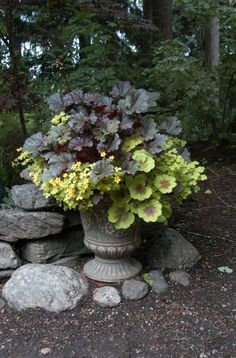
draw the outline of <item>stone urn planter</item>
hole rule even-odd
[[[84,265],[84,272],[87,277],[98,281],[107,282],[116,282],[132,278],[138,275],[142,267],[140,263],[129,255],[139,246],[141,241],[140,234],[139,224],[137,223],[133,225],[127,230],[118,230],[107,220],[107,207],[98,206],[85,212],[81,212],[81,219],[85,235],[84,242],[87,247],[95,253],[95,258]]]

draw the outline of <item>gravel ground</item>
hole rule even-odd
[[[92,292],[94,288],[103,285],[90,281],[90,293],[75,310],[57,315],[39,310],[29,310],[21,312],[16,312],[5,306],[0,312],[0,358],[8,358],[67,357],[90,358],[131,358],[136,357],[149,358],[153,357],[178,358],[206,357],[229,358],[236,357],[236,234],[235,199],[236,183],[235,168],[224,168],[213,167],[208,171],[209,181],[204,183],[202,192],[186,203],[177,215],[177,222],[175,227],[190,241],[195,245],[202,255],[202,259],[196,267],[189,271],[191,275],[191,287],[182,287],[177,284],[171,283],[168,291],[160,296],[151,291],[145,298],[138,302],[126,301],[123,297],[120,305],[112,309],[98,307],[92,300]],[[221,266],[228,266],[234,270],[232,274],[222,273],[217,268]],[[211,190],[211,194],[205,194],[206,189]],[[120,290],[122,285],[113,285]],[[77,269],[82,270],[82,264]],[[149,268],[143,268],[145,273]]]

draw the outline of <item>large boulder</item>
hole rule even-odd
[[[58,206],[57,205],[56,201],[51,198],[45,198],[42,191],[36,185],[32,184],[25,184],[21,185],[15,185],[11,190],[12,198],[14,202],[15,205],[20,208],[26,210],[40,210],[50,208]]]
[[[22,249],[21,254],[24,259],[29,262],[34,263],[46,263],[55,261],[63,257],[72,256],[78,256],[88,251],[84,245],[84,235],[83,231],[79,230],[75,231],[73,230],[69,230],[63,232],[60,234],[43,239],[40,239],[26,242]]]
[[[21,261],[12,248],[11,245],[5,242],[0,242],[0,270],[9,269],[14,269],[20,266],[21,265]]]
[[[152,238],[148,244],[147,257],[147,263],[151,268],[160,269],[166,268],[169,269],[184,269],[193,267],[197,263],[201,257],[197,249],[189,242],[177,231],[171,228],[167,228],[164,233],[157,234]]]
[[[88,284],[85,278],[79,273],[69,268],[64,266],[32,264],[27,264],[16,270],[9,280],[5,285],[3,289],[3,298],[8,302],[9,306],[17,310],[20,310],[30,308],[42,308],[49,311],[58,313],[62,311],[73,309],[78,304],[82,297],[86,295],[88,291]]]
[[[7,210],[0,210],[0,240],[5,241],[11,242],[15,242],[21,239],[33,239],[40,238],[55,234],[61,232],[63,227],[64,217],[62,214],[51,212],[25,212],[21,210],[17,209],[11,209]]]

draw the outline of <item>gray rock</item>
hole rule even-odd
[[[159,294],[165,292],[168,288],[168,284],[164,276],[161,271],[156,270],[152,270],[154,271],[150,271],[147,275],[146,273],[146,279],[152,288],[153,291]]]
[[[122,293],[126,299],[131,300],[137,300],[141,299],[147,295],[148,291],[148,286],[147,284],[143,282],[138,280],[133,279],[131,280],[126,280],[123,284],[122,289]]]
[[[67,267],[52,265],[27,264],[17,269],[9,280],[5,285],[3,289],[3,297],[11,307],[17,310],[20,310],[28,308],[42,308],[49,311],[58,313],[66,310],[73,309],[78,304],[82,297],[86,295],[88,291],[88,284],[85,278],[75,271]]]
[[[1,297],[0,300],[0,310],[5,306],[5,302]]]
[[[11,275],[16,271],[14,270],[0,270],[0,280],[3,279],[5,279],[11,277]]]
[[[11,245],[5,242],[0,242],[0,270],[7,269],[13,269],[18,267],[21,265],[21,261],[12,248]]]
[[[51,198],[45,198],[42,191],[34,184],[24,184],[22,185],[18,185],[14,186],[11,190],[12,198],[14,202],[15,205],[20,208],[26,210],[40,210],[55,207],[59,205]]]
[[[160,269],[164,268],[173,269],[184,269],[193,267],[197,263],[201,257],[197,249],[189,242],[177,231],[173,229],[167,228],[164,233],[159,235],[157,234],[153,239],[149,245],[147,257],[147,263],[151,268]]]
[[[94,290],[93,294],[93,298],[94,302],[103,307],[113,307],[117,306],[121,302],[121,298],[118,292],[114,287],[108,286],[103,286],[105,287],[98,288]]]
[[[61,258],[71,256],[78,256],[88,252],[88,249],[84,245],[84,236],[83,231],[79,230],[75,231],[73,230],[69,230],[57,235],[51,236],[47,238],[30,241],[26,242],[22,249],[21,254],[24,259],[29,262],[34,263],[47,263],[56,261]]]
[[[170,276],[170,280],[180,284],[186,287],[190,285],[190,274],[182,270],[177,270],[175,271],[170,273],[169,278]]]
[[[10,210],[0,210],[0,240],[4,241],[15,242],[21,239],[33,239],[40,238],[55,234],[61,232],[63,227],[64,217],[62,214],[51,212],[25,212],[19,209]]]
[[[20,176],[21,178],[28,182],[32,182],[32,179],[29,174],[29,170],[27,168],[25,169],[22,171],[21,170]]]
[[[58,260],[52,263],[52,265],[67,266],[65,267],[75,268],[79,262],[79,257],[77,256],[73,256],[71,257],[65,257]]]

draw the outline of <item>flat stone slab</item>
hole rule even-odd
[[[35,184],[24,184],[22,185],[18,185],[14,186],[11,190],[12,198],[14,202],[15,205],[20,208],[26,210],[37,210],[48,209],[53,207],[57,207],[58,205],[54,199],[50,198],[45,198],[43,194],[43,191],[38,188]]]
[[[184,286],[185,287],[189,286],[190,284],[190,274],[182,270],[177,270],[175,271],[170,273],[169,276],[171,281],[175,282]]]
[[[63,257],[74,256],[78,256],[85,253],[88,253],[88,249],[84,245],[84,235],[83,231],[79,230],[68,230],[56,235],[52,236],[42,239],[33,240],[26,242],[22,248],[21,253],[22,257],[27,261],[33,263],[47,263],[56,261]]]
[[[158,294],[165,292],[168,288],[169,287],[167,282],[162,272],[158,270],[155,270],[151,271],[147,274],[145,276],[146,281],[149,283],[153,291]]]
[[[177,270],[178,269],[184,269],[193,267],[200,259],[201,257],[197,249],[189,242],[177,231],[171,228],[167,228],[163,233],[157,234],[152,239],[148,249],[147,256],[147,263],[151,268],[158,269],[162,269],[164,268]]]
[[[0,242],[0,270],[10,269],[14,269],[20,266],[21,265],[21,261],[19,257],[18,257],[9,243],[5,242]]]
[[[93,294],[93,298],[94,302],[103,307],[109,307],[111,308],[119,305],[121,301],[121,298],[118,292],[114,287],[108,286],[103,286],[105,287],[98,288],[94,290]]]
[[[133,279],[131,280],[125,280],[122,286],[122,293],[124,297],[128,300],[137,300],[141,299],[147,295],[148,291],[148,286],[147,284],[143,282],[138,280]]]
[[[76,307],[79,302],[88,292],[88,284],[86,279],[79,273],[67,267],[52,265],[28,264],[17,269],[5,285],[3,289],[3,297],[11,307],[17,310],[21,310],[29,308],[42,308],[49,311],[58,313],[66,310],[70,310]]]
[[[17,209],[13,209],[9,210],[0,210],[0,240],[5,241],[11,242],[15,242],[21,239],[33,239],[40,238],[55,234],[61,232],[63,227],[64,217],[62,214],[51,212],[25,212],[21,210]]]

